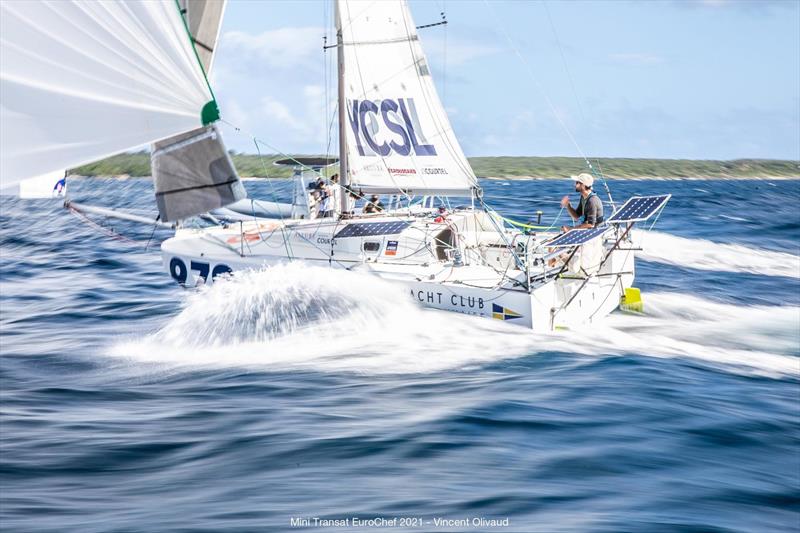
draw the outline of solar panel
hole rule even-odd
[[[594,228],[573,230],[559,236],[544,244],[542,246],[549,248],[569,247],[584,244],[594,239],[599,237],[609,229],[607,226]]]
[[[349,224],[337,233],[334,237],[335,239],[350,237],[365,237],[379,235],[388,235],[401,233],[406,228],[411,225],[412,221],[386,221],[382,222],[358,223]]]
[[[659,210],[671,197],[671,195],[661,195],[659,196],[637,196],[629,198],[622,207],[613,214],[607,221],[609,223],[614,223],[631,222],[647,220]]]

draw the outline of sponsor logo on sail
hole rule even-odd
[[[429,143],[420,125],[419,118],[413,98],[397,98],[399,99],[367,100],[347,100],[347,110],[350,127],[355,138],[357,151],[362,156],[379,156],[384,157],[394,154],[402,156],[437,156],[435,145]]]
[[[445,168],[437,167],[424,167],[420,169],[421,174],[432,175],[436,175],[449,174]]]

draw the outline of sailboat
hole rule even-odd
[[[629,198],[599,227],[569,231],[524,231],[510,226],[484,202],[480,184],[463,153],[438,95],[417,30],[406,1],[337,0],[336,14],[339,146],[339,183],[323,185],[320,171],[336,161],[291,159],[283,162],[296,168],[291,205],[248,199],[214,122],[221,116],[207,79],[225,3],[206,0],[156,2],[23,4],[3,2],[3,182],[89,161],[147,142],[154,142],[151,157],[159,219],[141,221],[175,227],[175,234],[160,245],[165,269],[174,280],[187,287],[210,283],[233,272],[295,261],[368,273],[404,286],[410,297],[422,306],[500,320],[542,332],[599,320],[622,305],[635,308],[640,298],[633,286],[636,248],[630,232],[635,223],[650,219],[664,208],[670,195]],[[54,64],[35,52],[57,45],[66,46],[77,63]],[[52,37],[62,25],[85,27],[88,20],[93,28],[69,42]],[[108,51],[88,53],[100,36],[113,39]],[[391,198],[388,208],[371,209],[373,194]],[[24,22],[49,36],[21,35],[26,28],[10,28]],[[70,203],[70,208],[112,216],[107,210]],[[8,153],[6,129],[27,134],[10,141]],[[63,86],[52,68],[71,73]],[[199,215],[208,223],[201,226],[186,223]],[[57,102],[47,101],[54,91],[63,98]],[[19,61],[5,62],[12,52]]]

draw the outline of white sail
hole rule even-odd
[[[162,221],[176,221],[219,208],[246,198],[246,191],[225,148],[221,135],[214,126],[210,125],[164,139],[151,146],[151,166],[158,210]],[[208,74],[213,65],[214,54],[225,6],[225,0],[177,0],[204,71]]]
[[[3,0],[0,4],[0,158],[0,187],[11,185],[25,178],[72,167],[202,126],[202,114],[216,108],[178,6],[174,0],[89,2],[64,0],[51,1]]]
[[[194,42],[197,53],[207,74],[211,71],[215,51],[226,3],[226,0],[178,0],[181,11],[184,15]]]
[[[25,199],[36,199],[65,198],[67,187],[66,172],[63,168],[43,175],[25,179],[18,182],[10,187],[0,190],[0,195],[7,196],[7,195],[14,196]]]
[[[366,192],[389,193],[401,190],[411,194],[434,194],[467,195],[476,184],[475,176],[459,145],[438,95],[413,21],[405,1],[339,0],[337,4],[337,27],[341,31],[344,50],[344,80],[347,153],[351,187]]]

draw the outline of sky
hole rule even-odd
[[[713,159],[763,158],[800,160],[800,0],[709,0],[591,1],[409,0],[416,25],[438,22],[444,10],[448,25],[418,30],[437,88],[466,156],[566,156]],[[228,148],[255,154],[253,135],[265,143],[261,151],[299,154],[336,153],[336,126],[328,132],[336,100],[335,50],[323,51],[323,37],[334,40],[332,3],[328,0],[229,0],[210,78],[224,119],[240,129],[224,128]]]

